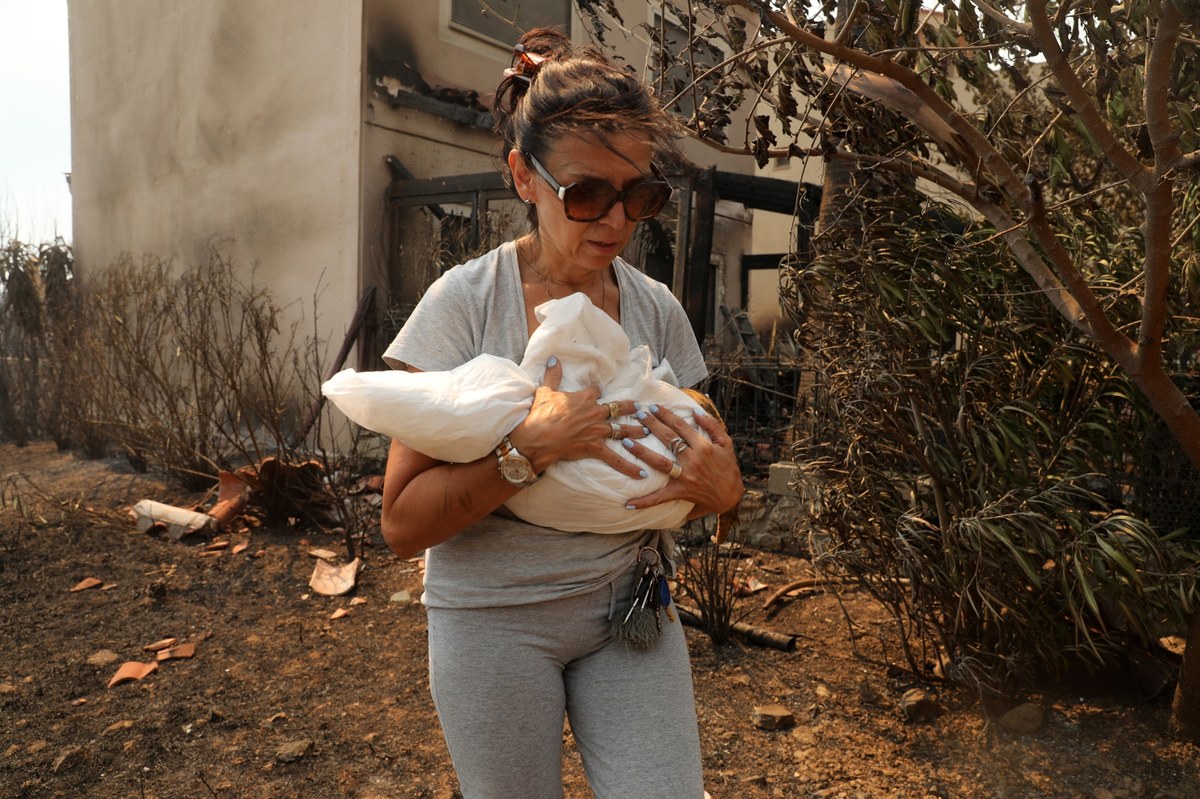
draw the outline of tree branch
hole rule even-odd
[[[1029,24],[1012,19],[1000,10],[992,6],[985,0],[970,0],[982,13],[1013,33],[1020,35],[1032,37],[1033,31]]]
[[[1028,4],[1032,27],[1037,41],[1046,57],[1046,62],[1084,127],[1096,142],[1102,153],[1111,160],[1119,171],[1144,190],[1149,179],[1149,170],[1122,143],[1107,125],[1079,77],[1070,66],[1053,31],[1047,11],[1047,0],[1029,0]]]
[[[1156,170],[1159,175],[1165,174],[1172,164],[1180,160],[1179,135],[1171,121],[1169,111],[1169,100],[1172,66],[1181,28],[1181,15],[1174,2],[1163,2],[1152,40],[1146,54],[1144,100],[1147,129],[1154,153]]]
[[[1027,207],[1030,198],[1019,177],[986,137],[912,70],[890,60],[872,56],[862,51],[828,41],[789,21],[786,16],[774,11],[761,0],[717,0],[721,5],[745,7],[760,14],[787,35],[810,50],[828,55],[838,61],[895,82],[906,89],[929,109],[930,115],[954,133],[949,139],[944,131],[923,127],[920,120],[913,121],[950,153],[962,161],[965,168],[974,175],[985,168],[1019,208]]]
[[[1145,252],[1144,270],[1145,278],[1142,301],[1143,313],[1137,339],[1137,358],[1140,368],[1162,368],[1162,343],[1168,318],[1167,299],[1169,290],[1172,249],[1171,235],[1174,207],[1172,168],[1184,160],[1179,147],[1179,134],[1170,117],[1169,98],[1173,63],[1181,29],[1181,14],[1174,2],[1163,2],[1146,57],[1144,100],[1147,130],[1154,154],[1154,183],[1144,190],[1145,208],[1142,228]]]
[[[1055,304],[1072,324],[1101,345],[1104,350],[1127,370],[1133,365],[1134,344],[1114,326],[1085,279],[1076,268],[1072,254],[1066,250],[1049,221],[1040,189],[1035,185],[1033,189],[1033,209],[1027,220],[1029,229],[1049,260],[1050,264],[1072,299],[1072,304]],[[1070,306],[1073,314],[1066,311]],[[1014,242],[1008,241],[1011,248]]]
[[[1145,275],[1142,302],[1143,313],[1137,339],[1137,358],[1140,367],[1157,364],[1161,369],[1162,343],[1168,317],[1167,300],[1170,283],[1171,249],[1171,231],[1174,208],[1174,181],[1161,177],[1150,190],[1145,193],[1145,216],[1142,228],[1145,252],[1144,271]],[[1170,6],[1169,2],[1163,4],[1163,8]]]

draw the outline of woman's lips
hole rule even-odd
[[[592,241],[590,245],[601,251],[607,253],[617,251],[620,243],[618,242]]]

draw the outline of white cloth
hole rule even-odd
[[[675,375],[666,361],[653,371],[648,347],[631,348],[622,327],[580,293],[539,305],[535,310],[540,325],[531,337],[520,365],[492,355],[480,355],[452,370],[436,372],[340,372],[322,385],[323,394],[355,423],[393,438],[437,460],[467,463],[489,454],[527,414],[550,357],[557,357],[564,369],[560,390],[572,392],[592,384],[601,387],[600,401],[629,400],[665,406],[693,425],[695,402],[675,384]],[[505,507],[529,523],[571,532],[617,533],[650,528],[672,529],[681,525],[694,506],[689,502],[675,501],[639,510],[626,509],[627,500],[652,493],[667,484],[667,475],[648,467],[646,479],[629,478],[596,458],[559,462],[548,468],[538,482],[509,499]],[[672,457],[664,444],[651,435],[639,441],[660,454]],[[609,440],[606,445],[626,460],[636,461],[619,441]],[[616,420],[625,424],[641,424],[634,416]]]

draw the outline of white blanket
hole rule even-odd
[[[560,390],[572,392],[592,384],[601,387],[600,402],[630,400],[667,407],[693,425],[695,402],[677,387],[674,373],[666,360],[653,370],[648,346],[630,349],[627,336],[613,319],[598,309],[581,293],[540,305],[534,310],[540,323],[529,342],[521,364],[485,353],[450,371],[415,373],[342,371],[321,385],[323,394],[355,423],[393,438],[430,457],[449,462],[471,462],[495,450],[504,436],[526,417],[551,355],[558,358],[564,370]],[[671,529],[681,525],[694,506],[691,502],[675,501],[639,510],[626,509],[627,500],[652,493],[667,484],[667,475],[647,467],[648,478],[631,479],[596,458],[559,462],[549,467],[537,483],[513,496],[505,506],[518,517],[532,524],[573,532],[621,533],[639,529]],[[671,458],[665,445],[652,436],[638,440],[650,449]],[[627,461],[636,460],[617,440],[606,444]],[[624,424],[641,424],[632,416],[616,420]]]

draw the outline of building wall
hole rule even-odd
[[[362,53],[361,4],[339,0],[213,0],[199,3],[176,0],[69,0],[72,113],[72,182],[75,250],[82,271],[105,267],[123,253],[170,258],[182,267],[206,263],[213,243],[268,287],[279,304],[302,310],[319,293],[324,336],[338,346],[358,300],[360,84]]]
[[[390,301],[410,304],[437,275],[429,254],[437,224],[429,213],[418,208],[404,212],[401,238],[405,247],[404,274],[387,274],[386,266],[388,251],[385,193],[392,175],[385,159],[393,156],[417,179],[489,172],[495,169],[495,143],[480,101],[469,98],[490,93],[511,58],[511,49],[454,31],[449,22],[449,0],[404,4],[388,0],[364,0],[365,67],[362,80],[362,126],[361,203],[363,211],[363,279],[388,291]]]

